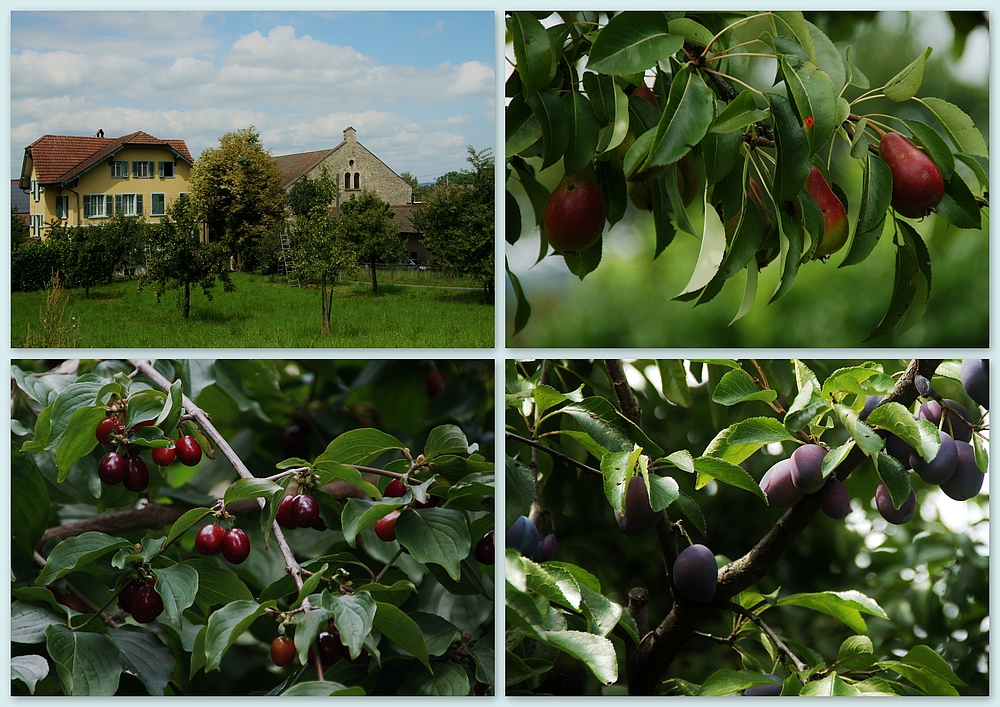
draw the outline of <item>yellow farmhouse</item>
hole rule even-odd
[[[157,221],[174,200],[190,190],[190,172],[193,161],[184,140],[162,140],[140,131],[116,138],[105,138],[102,130],[97,137],[45,135],[26,147],[19,183],[21,189],[29,192],[31,236],[42,237],[53,225],[70,226],[99,224],[115,214],[144,217],[147,221]]]

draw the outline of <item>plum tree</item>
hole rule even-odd
[[[521,535],[508,537],[505,574],[507,673],[511,694],[598,694],[602,685],[634,695],[755,694],[756,686],[789,695],[876,694],[986,694],[989,682],[972,664],[988,655],[989,637],[982,620],[988,615],[988,498],[976,495],[988,465],[988,412],[977,407],[970,422],[974,440],[962,454],[976,478],[953,496],[908,469],[911,453],[917,469],[931,468],[948,454],[948,434],[914,414],[921,404],[948,395],[969,406],[960,388],[960,361],[756,360],[557,360],[509,361],[506,374],[507,524]],[[631,490],[637,487],[657,522],[652,533],[620,534],[598,507],[608,504],[618,522],[630,516]],[[543,534],[532,547],[517,548],[527,531],[543,526],[559,530],[559,558],[540,567]],[[948,637],[959,625],[944,616],[941,596],[963,607],[962,629],[970,638],[951,648]],[[902,463],[887,453],[891,434],[908,450]],[[928,670],[942,676],[946,662],[956,680],[934,683]],[[936,627],[919,640],[912,632],[913,623]]]
[[[953,100],[917,94],[941,87],[940,81],[923,82],[930,48],[916,53],[907,40],[908,65],[883,76],[884,61],[850,50],[829,14],[777,11],[702,11],[653,13],[637,11],[507,12],[506,148],[507,240],[516,262],[536,262],[549,255],[563,259],[570,273],[582,280],[604,264],[637,259],[641,242],[653,260],[671,248],[667,276],[679,269],[691,277],[678,281],[669,300],[705,305],[738,279],[744,295],[729,326],[754,309],[761,271],[774,272],[769,302],[788,296],[814,262],[843,252],[839,267],[895,264],[895,277],[884,272],[889,294],[884,316],[872,321],[866,340],[898,337],[928,312],[932,265],[926,230],[905,220],[929,217],[963,229],[981,229],[988,204],[988,147],[973,119]],[[527,289],[513,268],[508,270],[515,307],[514,336],[532,320]],[[594,174],[585,208],[570,207],[562,218],[551,213],[582,174]],[[613,279],[616,301],[641,302],[646,290],[644,278]],[[551,289],[552,268],[538,268],[526,275],[539,290]],[[815,290],[802,296],[812,296],[850,272],[829,268]],[[878,24],[854,16],[873,35]],[[866,206],[849,218],[847,203]],[[879,72],[878,85],[868,83],[872,69]],[[875,247],[892,241],[893,253]],[[628,238],[610,239],[618,227]],[[658,314],[671,305],[654,303]]]
[[[925,461],[922,457],[912,452],[909,457],[909,465],[920,477],[925,483],[940,485],[949,480],[954,473],[958,459],[957,444],[947,432],[941,431],[940,436],[940,449],[933,459]]]
[[[536,551],[539,540],[539,536],[537,528],[534,522],[529,518],[525,516],[519,516],[507,531],[505,538],[505,544],[507,548],[513,548],[523,555],[530,556]]]
[[[951,498],[960,501],[964,501],[976,496],[982,488],[986,475],[978,468],[975,451],[970,443],[962,441],[955,441],[957,459],[954,472],[950,478],[940,484],[941,490]]]
[[[711,601],[714,597],[716,592],[718,567],[714,555],[710,549],[700,544],[694,544],[686,548],[679,553],[673,565],[671,577],[674,585],[683,596],[694,601],[703,602]]]
[[[975,403],[983,407],[989,408],[989,359],[963,359],[961,369],[961,382],[966,392]]]

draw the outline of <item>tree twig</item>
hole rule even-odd
[[[197,423],[202,431],[230,463],[239,476],[246,479],[256,478],[248,469],[223,436],[216,429],[206,413],[185,395],[182,395],[182,406]],[[303,585],[301,568],[293,555],[276,520],[272,524],[272,531],[285,562],[286,567],[292,577],[297,589],[301,590]],[[129,361],[137,370],[151,380],[164,391],[169,391],[171,383],[153,367],[150,361],[137,359]],[[257,498],[258,504],[263,511],[266,504],[265,498]]]
[[[588,473],[603,475],[600,470],[582,463],[563,453],[546,446],[535,440],[529,439],[512,432],[505,432],[506,438],[511,440],[516,441],[545,452],[554,458],[557,458]]]
[[[809,666],[796,656],[791,650],[770,626],[757,614],[748,610],[736,603],[731,601],[725,603],[725,607],[731,611],[751,621],[762,630],[774,644],[779,653],[785,655],[793,664],[798,672],[803,672],[808,670]]]

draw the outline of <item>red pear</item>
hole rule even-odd
[[[823,236],[814,254],[814,258],[820,258],[830,255],[843,247],[847,240],[849,232],[846,212],[844,206],[835,194],[817,167],[813,166],[805,184],[805,189],[813,198],[823,213],[824,221],[824,231]]]
[[[632,95],[646,99],[658,112],[659,110],[658,101],[653,91],[649,87],[644,84],[641,84],[635,88]]]
[[[895,211],[908,218],[921,218],[931,213],[944,196],[944,181],[940,170],[930,157],[915,146],[905,137],[897,133],[887,133],[881,139],[879,147],[879,155],[888,166],[892,175],[893,184],[891,204]]]
[[[588,166],[581,172],[564,176],[548,198],[544,212],[544,221],[545,231],[550,245],[556,252],[581,251],[593,245],[600,239],[606,220],[606,206],[592,166]]]

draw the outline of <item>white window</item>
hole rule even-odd
[[[174,178],[174,161],[159,161],[159,176],[162,178]]]
[[[39,214],[34,214],[30,216],[30,221],[31,235],[34,237],[40,237],[43,224],[43,216]]]
[[[143,212],[142,194],[120,194],[115,196],[115,213],[126,216],[141,216]]]
[[[111,196],[102,194],[92,194],[90,195],[84,195],[83,199],[84,209],[84,218],[103,218],[107,217],[110,210],[110,206]]]
[[[149,161],[133,161],[132,164],[133,168],[132,175],[135,178],[151,178],[153,174],[154,163]]]
[[[110,174],[111,178],[128,178],[128,161],[112,161],[110,164]]]
[[[165,215],[165,193],[151,193],[150,210],[150,216],[161,216]]]
[[[57,196],[56,199],[55,207],[56,218],[61,219],[67,219],[69,216],[69,195],[64,195],[62,196]]]

